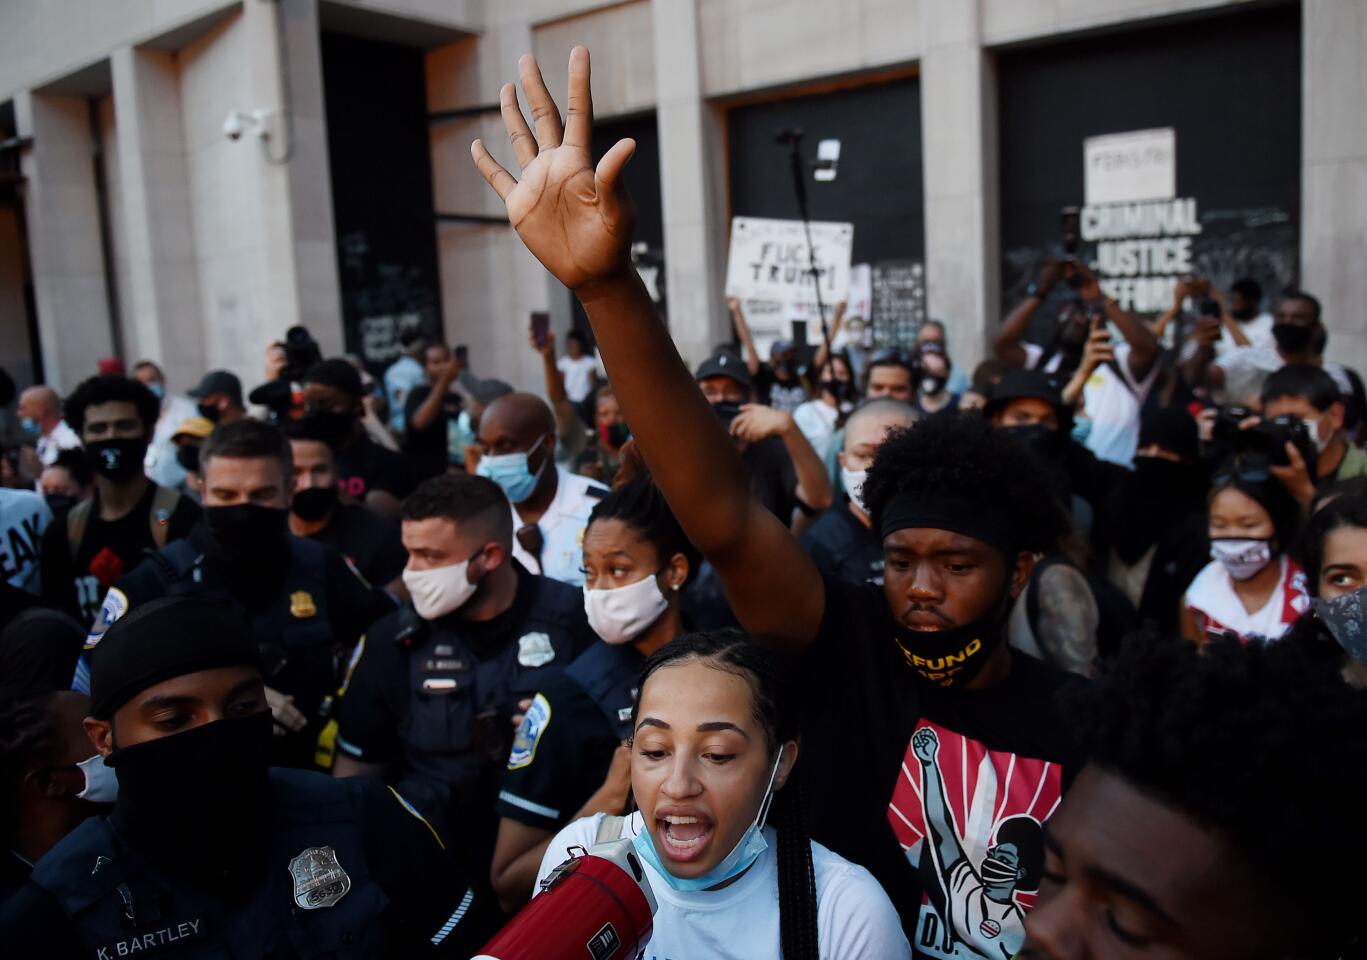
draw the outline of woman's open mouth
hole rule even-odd
[[[662,851],[670,860],[683,863],[694,861],[701,857],[709,845],[714,833],[714,825],[707,819],[701,816],[670,813],[656,817],[657,835],[661,841]]]

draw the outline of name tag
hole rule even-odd
[[[422,673],[435,673],[466,672],[469,668],[464,660],[452,658],[428,658],[423,661],[421,668]]]
[[[197,918],[115,942],[108,945],[97,947],[97,960],[107,960],[138,955],[185,939],[196,938],[201,935],[202,920]]]

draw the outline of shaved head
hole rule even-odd
[[[556,427],[554,416],[549,406],[541,398],[525,393],[512,393],[499,398],[488,406],[480,419],[480,441],[488,448],[494,446],[499,438],[512,441],[517,449],[527,450],[539,439],[548,434],[555,437]]]
[[[866,428],[872,428],[880,438],[888,429],[908,427],[915,423],[918,417],[914,408],[909,404],[889,398],[875,398],[860,405],[850,416],[845,424],[846,442],[850,444],[851,435],[861,435],[867,432]]]
[[[61,401],[59,396],[55,390],[49,386],[41,385],[31,387],[23,391],[20,398],[21,405],[33,404],[35,410],[56,415],[60,414]]]

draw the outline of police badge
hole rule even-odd
[[[309,910],[331,907],[341,900],[351,889],[351,879],[340,865],[332,846],[307,848],[290,861],[289,868],[294,885],[294,901],[300,909]]]

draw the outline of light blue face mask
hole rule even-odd
[[[1091,434],[1092,428],[1092,421],[1084,417],[1076,417],[1071,430],[1071,438],[1079,444],[1084,444]]]
[[[33,435],[39,434],[40,430],[39,424],[34,418],[28,417],[22,417],[20,421],[21,430],[28,434]]]
[[[512,504],[522,503],[531,497],[551,457],[547,455],[535,475],[531,473],[528,465],[529,451],[497,455],[484,455],[479,462],[476,472],[479,476],[492,480],[500,486]],[[536,449],[549,434],[544,434],[532,444],[531,449]]]
[[[694,878],[680,878],[673,875],[663,864],[655,848],[649,828],[641,830],[633,839],[633,845],[639,856],[652,866],[672,889],[682,892],[694,892],[713,888],[737,877],[748,869],[768,847],[763,834],[763,827],[773,800],[773,785],[783,753],[782,747],[777,757],[756,818],[733,850],[708,873]]]
[[[147,385],[150,392],[159,399],[163,399],[165,395],[165,387],[160,383],[155,382]]]

